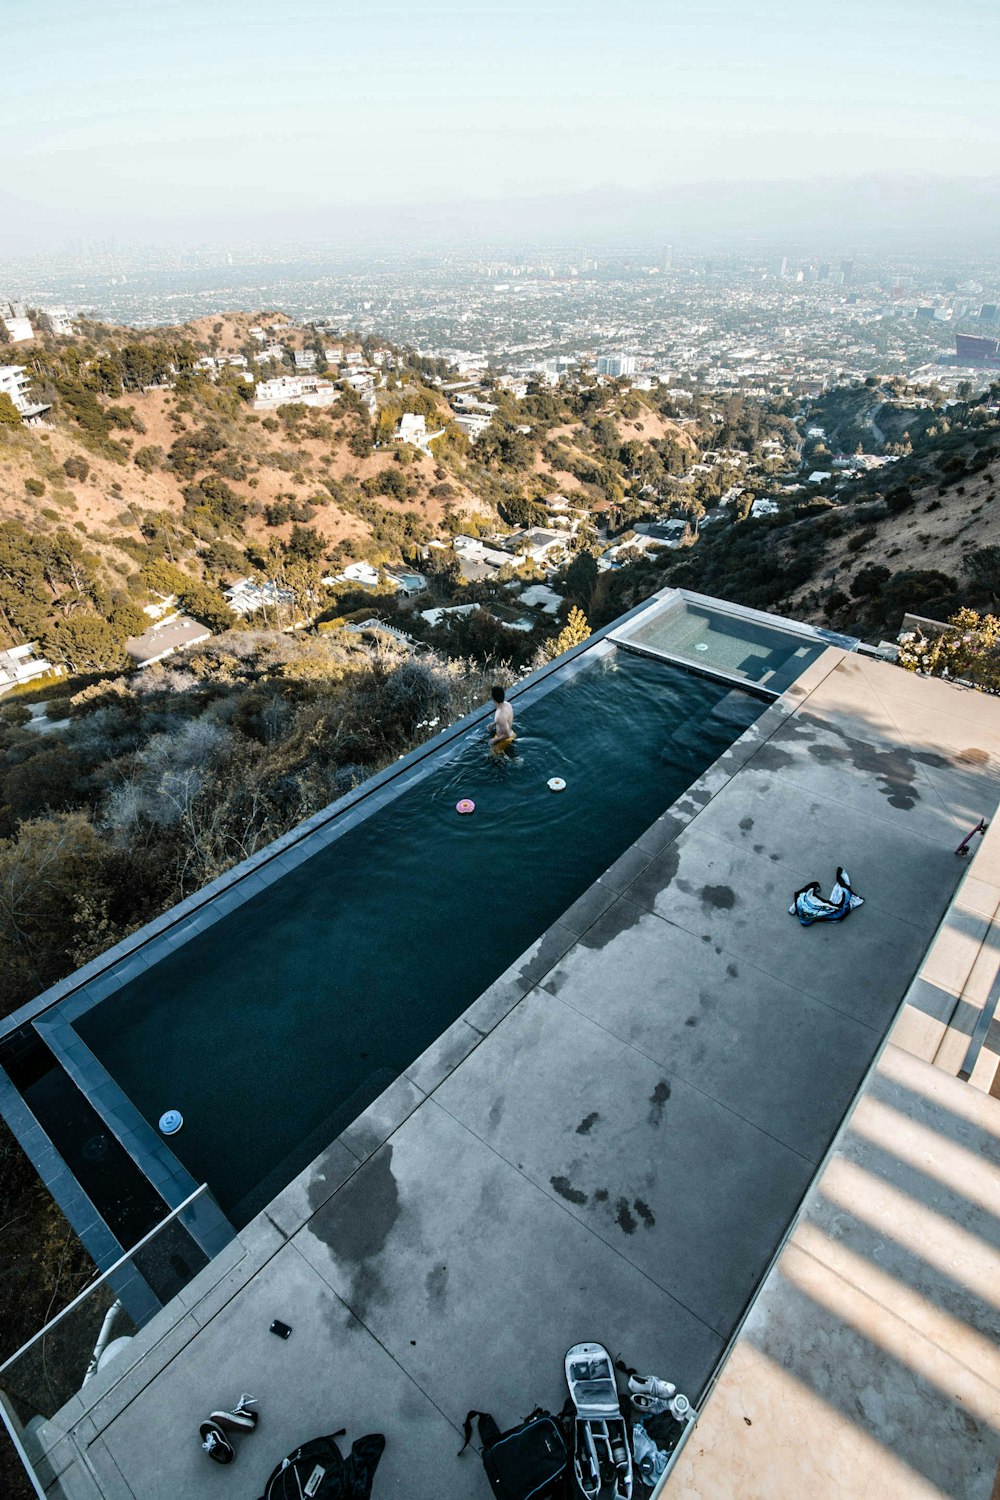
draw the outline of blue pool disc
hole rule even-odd
[[[179,1131],[183,1123],[183,1117],[177,1109],[170,1109],[160,1116],[159,1123],[159,1129],[165,1136],[171,1136]]]

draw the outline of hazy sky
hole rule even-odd
[[[336,227],[338,209],[542,195],[610,186],[644,189],[679,183],[772,179],[907,170],[966,176],[996,174],[1000,160],[1000,0],[753,0],[384,0],[0,0],[4,79],[1,94],[0,248],[7,253],[94,235],[125,239],[208,238],[248,229],[274,237]]]

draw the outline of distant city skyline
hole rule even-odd
[[[640,197],[695,185],[772,183],[782,180],[886,176],[985,179],[1000,160],[1000,120],[994,104],[1000,65],[1000,8],[991,0],[954,0],[946,17],[928,0],[843,0],[831,11],[775,0],[765,14],[736,0],[624,0],[613,8],[590,0],[519,0],[474,8],[462,0],[291,1],[279,7],[256,0],[173,0],[167,5],[137,7],[128,0],[54,0],[46,6],[6,8],[5,159],[0,188],[0,254],[40,250],[90,236],[164,242],[238,236],[346,235],[369,219],[388,237],[427,220],[429,207],[442,204],[435,231],[475,232],[480,217],[492,227],[503,202],[518,205],[511,232],[529,232],[536,203],[578,195]]]

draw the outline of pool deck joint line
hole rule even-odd
[[[831,647],[576,904],[137,1337],[134,1349],[99,1375],[39,1435],[51,1458],[52,1492],[73,1500],[197,1500],[217,1491],[218,1472],[197,1448],[197,1425],[209,1408],[247,1388],[261,1399],[261,1429],[239,1447],[240,1484],[255,1495],[282,1454],[319,1431],[387,1432],[377,1491],[422,1500],[485,1500],[490,1491],[475,1454],[454,1458],[465,1410],[476,1405],[509,1426],[538,1403],[559,1409],[564,1349],[581,1338],[597,1338],[635,1365],[670,1377],[697,1402],[716,1370],[807,1202],[813,1206],[849,1137],[844,1124],[866,1078],[865,1108],[885,1073],[884,1041],[960,879],[978,871],[952,854],[962,834],[996,806],[1000,789],[1000,702]],[[828,883],[843,863],[867,902],[847,923],[804,929],[786,913],[791,892],[813,877]],[[934,1431],[953,1473],[989,1453],[995,1426],[942,1421]],[[886,1360],[879,1381],[891,1383],[895,1417],[917,1428],[932,1409],[930,1389]],[[922,1084],[903,1079],[888,1107],[905,1114]],[[275,1316],[294,1328],[286,1343],[267,1332]]]

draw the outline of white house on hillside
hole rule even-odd
[[[314,407],[326,407],[332,405],[340,396],[332,383],[310,375],[288,375],[257,383],[255,389],[254,410],[272,410],[282,405],[296,403]]]
[[[34,656],[38,643],[25,643],[0,651],[0,693],[51,673],[61,673],[62,669],[55,667],[46,659]]]
[[[475,442],[489,426],[492,419],[490,415],[483,413],[467,413],[454,417],[454,424],[468,437],[471,442]]]
[[[239,616],[247,616],[261,609],[281,604],[294,604],[294,594],[291,590],[278,587],[273,581],[267,581],[259,584],[249,579],[241,579],[229,587],[224,592],[229,607]]]
[[[48,307],[41,311],[40,319],[42,327],[51,334],[62,337],[72,336],[75,331],[68,312],[64,306]]]
[[[23,421],[30,425],[39,420],[51,407],[47,404],[33,403],[28,394],[30,379],[25,368],[18,365],[0,365],[0,393],[6,394],[20,413]]]
[[[445,430],[443,427],[433,432],[428,433],[426,427],[426,418],[422,415],[403,413],[400,419],[399,426],[394,436],[395,441],[408,443],[426,453],[430,452],[429,443],[442,436]]]
[[[370,563],[361,561],[348,564],[340,575],[335,575],[335,580],[349,582],[365,587],[376,587],[379,583],[379,570]]]
[[[567,532],[533,527],[520,532],[514,533],[504,540],[504,547],[517,555],[526,557],[538,564],[544,564],[554,553],[564,551],[567,541]]]
[[[427,440],[426,421],[425,416],[404,412],[400,418],[399,425],[395,436],[397,441],[409,443],[418,446],[423,446]]]
[[[34,332],[28,318],[21,316],[4,316],[3,320],[10,342],[15,343],[28,341],[34,339]]]

